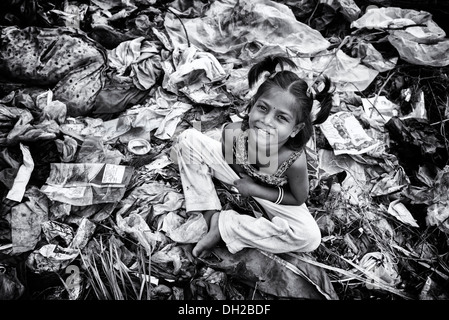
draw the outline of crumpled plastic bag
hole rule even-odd
[[[178,101],[171,104],[166,104],[162,105],[156,104],[152,104],[143,106],[139,105],[129,109],[118,118],[103,122],[103,127],[104,130],[103,139],[105,141],[111,142],[118,139],[124,144],[137,137],[146,138],[150,138],[150,132],[155,129],[154,136],[159,139],[166,140],[172,138],[176,130],[177,126],[186,112],[192,108],[190,104]]]
[[[373,187],[369,193],[373,196],[378,196],[392,194],[400,191],[407,187],[411,183],[403,168],[399,167],[395,170],[387,173],[383,173]]]
[[[337,91],[363,91],[369,86],[378,74],[379,71],[368,67],[363,64],[360,58],[353,58],[346,54],[341,50],[334,49],[319,56],[314,57],[312,60],[313,66],[313,70],[319,73],[322,72],[329,77],[334,82]]]
[[[268,55],[283,53],[289,50],[295,53],[314,54],[326,49],[330,44],[318,31],[298,21],[291,10],[286,5],[266,0],[251,1],[247,0],[243,1],[233,0],[229,1],[214,1],[202,16],[189,19],[181,19],[188,33],[188,38],[192,44],[206,52],[210,52],[221,61],[243,65],[248,61],[258,60]],[[187,40],[181,23],[172,13],[166,13],[164,25],[175,47],[180,43],[186,44]]]
[[[358,43],[354,49],[356,50],[356,56],[361,59],[361,62],[365,65],[380,72],[383,72],[391,70],[395,68],[399,57],[392,57],[388,59],[384,58],[382,55],[371,43],[362,40],[358,42]]]
[[[148,207],[152,206],[153,216],[156,217],[162,214],[172,212],[176,212],[184,207],[184,194],[176,190],[170,186],[158,181],[150,181],[140,186],[135,188],[129,193],[127,197],[122,200],[123,205],[135,202],[137,199],[139,202],[139,206],[144,207]]]
[[[118,228],[125,233],[129,234],[143,246],[149,256],[153,253],[155,249],[166,242],[165,237],[159,232],[153,232],[145,221],[140,215],[133,213],[126,217],[122,217],[119,213],[116,218]]]
[[[76,154],[78,146],[78,142],[73,138],[67,135],[63,135],[63,140],[59,139],[55,139],[55,143],[58,150],[61,161],[66,163],[73,162],[76,158],[77,154]]]
[[[403,9],[395,7],[386,7],[384,8],[376,8],[369,10],[361,17],[357,20],[351,23],[351,27],[356,28],[385,28],[389,33],[388,40],[397,50],[401,58],[410,63],[420,65],[426,65],[438,67],[449,65],[449,39],[445,39],[446,32],[436,24],[432,19],[432,15],[428,12],[409,9]]]
[[[15,157],[13,148],[1,147],[0,150],[0,159],[2,166],[0,169],[0,181],[7,187],[5,188],[11,189],[14,183],[14,180],[21,165],[21,163]]]
[[[10,123],[11,129],[9,132],[0,133],[0,146],[5,146],[16,145],[22,142],[26,143],[41,140],[54,140],[60,131],[59,125],[53,120],[44,120],[37,123],[33,123],[35,119],[29,110],[15,107],[11,107],[1,104],[0,105],[0,119],[3,122]]]
[[[220,83],[226,78],[227,74],[215,56],[208,52],[204,52],[193,46],[187,47],[186,45],[180,44],[173,52],[174,71],[165,69],[165,75],[163,85],[164,88],[175,93],[182,92],[196,103],[206,104],[218,106],[230,105],[231,101],[225,93]]]
[[[61,102],[57,100],[53,100],[53,93],[50,89],[45,92],[40,94],[36,97],[36,105],[42,112],[39,121],[49,120],[53,120],[60,124],[64,123],[67,115],[67,108],[66,104]]]
[[[186,254],[184,249],[175,243],[171,243],[166,245],[161,249],[153,253],[151,257],[151,262],[159,269],[160,267],[163,277],[170,279],[174,278],[183,279],[191,279],[195,270],[193,265],[190,261]]]
[[[449,39],[440,40],[436,43],[428,44],[415,42],[413,36],[406,32],[402,31],[396,31],[388,37],[389,42],[395,47],[402,59],[412,64],[436,67],[444,67],[449,65]]]
[[[134,39],[122,42],[117,47],[112,50],[108,51],[108,62],[111,67],[116,69],[119,76],[131,78],[135,86],[140,90],[148,90],[155,85],[158,78],[162,74],[161,62],[161,58],[159,55],[159,48],[144,37],[139,37]],[[129,76],[125,74],[130,70]]]
[[[246,248],[234,254],[230,254],[226,248],[216,247],[212,252],[218,259],[202,259],[206,265],[216,270],[223,270],[226,274],[242,281],[256,287],[260,291],[282,298],[293,298],[319,300],[327,299],[330,300],[338,300],[338,296],[334,290],[329,278],[323,269],[298,259],[294,254],[287,254],[275,255],[251,248]]]
[[[169,238],[176,242],[181,243],[196,243],[208,232],[208,227],[202,213],[197,212],[189,215],[187,219],[183,218],[180,216],[172,212],[166,214],[163,220],[162,231],[164,231]]]

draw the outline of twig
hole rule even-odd
[[[167,7],[166,9],[174,15],[175,15],[175,16],[180,22],[183,28],[184,32],[185,33],[188,46],[189,48],[190,46],[190,42],[187,31],[183,22],[181,18],[173,11],[169,8]]]
[[[373,109],[375,109],[384,121],[386,120],[380,112],[375,106],[379,96],[384,88],[391,78],[396,72],[392,72],[387,78],[382,85],[379,90],[375,97],[373,104],[372,102]]]

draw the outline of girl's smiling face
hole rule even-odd
[[[298,123],[297,110],[295,109],[300,107],[295,105],[295,100],[293,95],[286,91],[274,88],[261,95],[252,107],[249,113],[248,125],[249,123],[249,134],[252,141],[257,141],[259,146],[270,146],[279,148],[287,142],[290,137],[294,137],[303,127],[304,123]]]

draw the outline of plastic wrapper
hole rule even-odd
[[[77,206],[82,206],[101,203],[108,203],[117,202],[121,200],[131,179],[133,171],[133,167],[112,164],[80,163],[52,163],[50,173],[45,185],[41,186],[41,191],[47,195],[51,200],[66,203]]]
[[[96,229],[96,224],[92,222],[88,219],[87,218],[83,218],[80,223],[78,227],[77,231],[72,240],[69,247],[71,248],[78,249],[83,249],[87,244],[93,235]]]
[[[399,115],[399,106],[395,104],[390,101],[384,96],[377,96],[370,98],[362,98],[362,103],[365,114],[365,118],[371,121],[379,127],[383,127],[385,123],[389,121],[391,117]]]
[[[42,223],[42,231],[48,243],[51,243],[63,246],[67,248],[72,241],[75,233],[72,227],[64,223],[59,222],[50,220]]]
[[[367,134],[358,120],[351,112],[341,111],[330,116],[325,122],[320,125],[322,132],[334,150],[335,155],[346,154],[363,154],[377,147],[381,142],[372,138]]]
[[[43,246],[39,249],[32,252],[27,256],[26,263],[27,267],[35,273],[39,274],[53,272],[59,272],[63,270],[70,265],[71,262],[78,256],[79,252],[77,249],[67,248],[62,247],[54,244],[48,244]]]

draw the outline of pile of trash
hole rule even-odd
[[[170,300],[317,299],[340,300],[378,299],[395,300],[440,300],[449,298],[449,221],[449,148],[447,135],[449,112],[449,41],[445,32],[426,11],[379,5],[381,1],[331,0],[272,1],[266,0],[165,1],[145,0],[117,1],[90,0],[58,1],[6,1],[0,29],[0,299],[71,300],[123,299]],[[247,87],[247,72],[252,65],[270,54],[288,54],[298,66],[297,74],[309,80],[324,74],[334,82],[333,108],[329,119],[317,127],[309,145],[318,157],[309,159],[311,191],[307,203],[322,231],[322,243],[316,251],[305,254],[273,254],[250,248],[233,255],[219,245],[209,257],[193,263],[186,252],[206,231],[203,216],[186,214],[178,167],[171,161],[170,148],[177,135],[190,126],[216,137],[223,123],[237,120],[254,92]],[[223,206],[251,212],[251,204],[217,180],[217,189]]]

